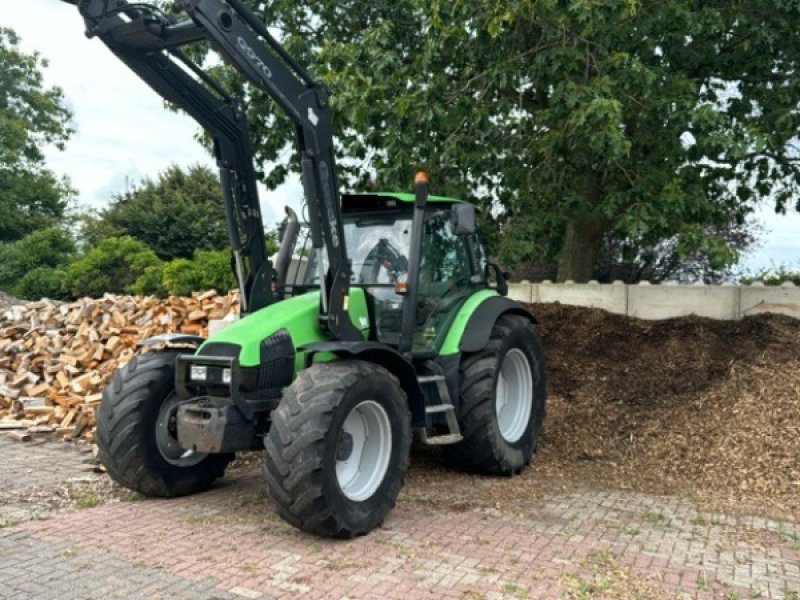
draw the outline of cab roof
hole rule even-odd
[[[400,202],[408,204],[413,204],[415,197],[414,193],[390,192],[377,192],[375,193],[355,193],[342,195],[342,203],[344,209],[366,209],[373,208],[377,209],[390,208],[396,208],[396,202]],[[464,201],[455,198],[433,195],[428,195],[428,202],[435,203],[451,204],[456,203],[464,203]]]

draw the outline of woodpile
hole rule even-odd
[[[25,441],[37,434],[52,433],[78,440],[94,442],[95,410],[102,400],[102,390],[117,367],[126,363],[138,352],[137,343],[154,335],[171,332],[206,336],[208,319],[221,319],[238,310],[238,294],[232,293],[222,297],[211,291],[186,297],[159,298],[106,295],[100,299],[85,298],[69,304],[45,300],[11,307],[0,315],[0,431],[8,429],[16,440]]]

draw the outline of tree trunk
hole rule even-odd
[[[607,224],[606,220],[601,218],[584,218],[570,221],[567,223],[564,237],[558,259],[558,272],[557,281],[562,282],[568,280],[572,280],[578,283],[585,283],[593,278],[594,270],[599,254]]]
[[[586,213],[567,222],[563,240],[558,259],[558,271],[557,280],[561,282],[571,280],[577,283],[585,283],[593,278],[594,270],[602,245],[604,235],[609,225],[608,220],[600,215],[591,213],[598,208],[602,198],[601,181],[599,175],[595,171],[588,169],[585,174],[584,183],[584,192],[588,209]]]

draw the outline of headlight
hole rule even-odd
[[[222,370],[222,382],[225,384],[230,384],[231,380],[231,370],[230,368],[226,368]]]
[[[191,366],[190,371],[190,379],[193,381],[199,381],[204,382],[207,380],[208,370],[206,366]]]

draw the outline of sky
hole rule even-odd
[[[98,40],[85,38],[83,22],[75,6],[56,0],[0,0],[0,26],[13,28],[21,38],[21,47],[26,52],[37,51],[50,62],[45,71],[45,84],[59,86],[63,91],[66,105],[73,114],[72,126],[75,131],[63,152],[51,147],[46,153],[48,166],[57,173],[67,175],[78,192],[79,205],[98,208],[108,204],[112,193],[124,191],[131,181],[140,181],[145,177],[154,178],[172,162],[184,167],[198,162],[216,168],[212,158],[196,139],[199,126],[189,117],[165,109],[161,98],[136,76]],[[297,209],[303,197],[299,179],[295,178],[275,191],[260,190],[263,218],[268,225],[283,219],[283,206],[288,203]]]
[[[0,26],[11,27],[20,35],[22,49],[27,52],[36,50],[50,62],[45,74],[45,83],[62,87],[67,107],[73,112],[73,127],[76,131],[63,152],[51,147],[46,153],[48,164],[56,173],[67,175],[77,190],[79,205],[98,208],[108,204],[112,193],[123,191],[130,181],[140,181],[145,177],[154,178],[171,163],[186,166],[197,162],[214,168],[214,162],[206,151],[195,139],[199,127],[189,117],[166,110],[161,99],[109,52],[99,40],[85,38],[82,20],[76,8],[59,0],[0,0]],[[787,216],[775,215],[770,204],[766,203],[756,211],[753,219],[763,227],[762,242],[736,267],[742,271],[752,271],[775,264],[800,265],[800,214],[792,210]],[[298,209],[302,199],[302,188],[298,179],[294,177],[275,191],[261,190],[262,213],[266,225],[276,223],[283,217],[283,205],[288,204]]]

